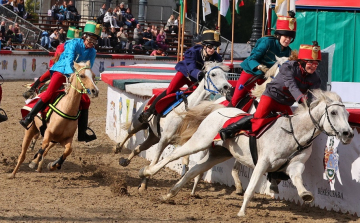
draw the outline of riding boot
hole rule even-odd
[[[8,120],[8,118],[4,110],[0,108],[0,123]],[[3,113],[5,114],[2,114]]]
[[[142,112],[139,117],[138,120],[142,123],[147,123],[151,115],[155,113],[155,106],[158,101],[167,95],[166,90],[163,92],[155,98],[155,99],[147,110]]]
[[[81,110],[80,116],[78,120],[78,141],[82,141],[89,142],[94,140],[97,139],[97,138],[93,130],[88,127],[88,110]],[[89,130],[93,133],[92,135],[88,135],[86,131]]]
[[[250,130],[251,128],[251,120],[253,117],[253,115],[250,115],[243,118],[237,122],[231,124],[225,128],[221,129],[219,132],[220,136],[223,141],[227,139],[235,137],[235,134],[241,130]]]
[[[39,77],[34,83],[29,90],[23,93],[23,97],[26,99],[27,99],[34,95],[36,89],[40,84],[41,82]]]
[[[28,129],[28,126],[33,122],[34,118],[46,105],[47,104],[43,102],[41,97],[32,109],[27,115],[27,116],[22,119],[21,119],[19,123],[25,128]]]

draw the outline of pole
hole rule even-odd
[[[271,7],[269,7],[268,16],[267,32],[267,35],[271,35],[271,23],[272,15],[272,11]]]
[[[221,19],[220,10],[218,10],[218,30],[221,35]],[[221,48],[217,48],[217,53],[219,53],[220,49]]]
[[[181,61],[180,60],[180,39],[182,31],[182,22],[180,14],[181,12],[181,6],[180,4],[179,11],[180,13],[179,14],[180,18],[178,22],[179,23],[178,30],[178,40],[177,55],[177,62]]]
[[[266,5],[264,2],[263,7],[263,15],[262,30],[262,38],[264,35],[265,30],[264,32],[265,29],[265,22],[266,14],[265,13],[266,9]]]
[[[234,45],[234,31],[235,15],[235,0],[233,0],[233,4],[232,17],[232,38],[231,53],[231,65],[233,65],[233,61]]]
[[[197,0],[197,18],[196,31],[198,35],[199,33],[199,16],[200,16],[199,12],[200,4],[200,0]]]
[[[184,60],[183,59],[184,44],[184,40],[185,24],[185,12],[187,1],[188,0],[184,0],[184,4],[183,2],[184,6],[183,13],[182,29],[181,36],[182,34],[181,43],[181,50],[180,61]]]
[[[287,12],[291,11],[290,10],[290,0],[287,0]],[[289,16],[289,13],[286,14]]]
[[[252,33],[250,39],[250,44],[253,48],[255,46],[256,42],[260,37],[261,39],[261,30],[262,20],[261,16],[263,15],[261,12],[261,11],[263,7],[263,0],[256,0],[255,5],[254,22],[252,28]]]

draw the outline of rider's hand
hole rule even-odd
[[[260,64],[257,68],[259,69],[257,70],[261,70],[264,74],[270,69],[264,65]]]
[[[199,82],[205,77],[205,73],[203,71],[199,71],[198,76],[198,82]]]

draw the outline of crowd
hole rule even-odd
[[[81,15],[78,12],[72,0],[68,1],[68,2],[64,0],[61,6],[58,0],[57,0],[51,9],[51,14],[55,21],[56,20],[57,20],[57,24],[62,24],[63,20],[73,21],[77,21],[77,22],[81,19]]]
[[[28,15],[27,14],[25,9],[24,0],[14,0],[10,1],[6,0],[0,0],[0,4],[12,11],[13,11],[21,17],[26,19]]]
[[[6,24],[5,21],[1,21],[0,24],[0,48],[3,49],[13,50],[14,49],[14,45],[12,44],[20,44],[23,42],[23,38],[24,34],[20,31],[20,27],[18,23],[14,23],[14,25],[8,25],[6,28]]]

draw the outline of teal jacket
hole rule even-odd
[[[263,75],[264,73],[260,70],[256,69],[258,65],[262,64],[270,68],[273,66],[276,61],[275,56],[280,57],[289,57],[291,53],[291,48],[287,47],[281,50],[281,46],[279,41],[275,37],[269,36],[271,37],[264,37],[257,40],[256,44],[251,53],[249,57],[244,60],[241,64],[241,66],[245,72],[254,75]]]
[[[66,41],[64,46],[65,50],[64,51],[61,55],[58,61],[54,64],[50,70],[51,74],[52,73],[56,71],[61,73],[68,77],[73,73],[74,73],[73,64],[74,66],[74,61],[77,62],[85,62],[89,60],[90,60],[91,66],[92,68],[94,63],[96,55],[96,51],[94,48],[90,48],[86,49],[85,47],[84,40],[79,38],[74,38],[74,39]]]

